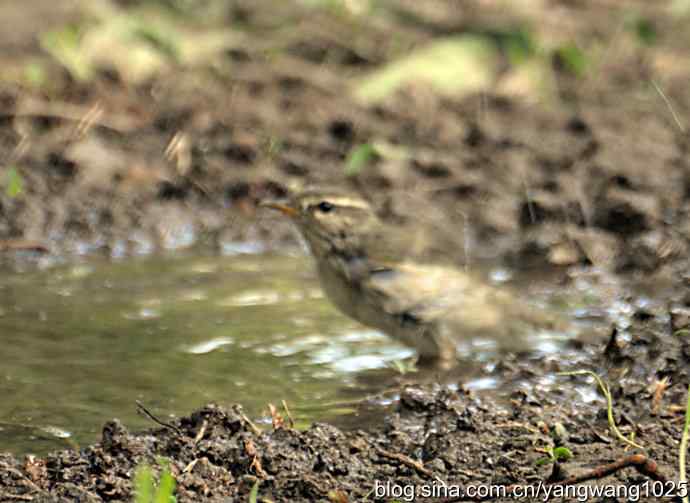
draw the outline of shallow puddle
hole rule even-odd
[[[0,331],[2,338],[0,381],[0,451],[40,452],[68,444],[93,442],[103,422],[116,416],[132,428],[152,426],[152,422],[137,415],[135,400],[140,400],[162,418],[171,413],[183,414],[207,402],[243,403],[249,415],[262,415],[268,402],[288,401],[298,421],[345,412],[357,394],[346,390],[358,386],[353,377],[361,370],[384,367],[390,362],[411,356],[411,351],[341,316],[323,298],[307,257],[239,255],[231,257],[181,257],[133,259],[114,263],[91,261],[21,273],[4,272],[0,281]]]
[[[170,414],[181,415],[212,400],[221,404],[242,403],[250,417],[266,417],[267,404],[286,401],[299,425],[352,412],[354,404],[391,383],[413,354],[410,350],[340,315],[322,295],[309,259],[299,255],[239,255],[221,257],[196,255],[129,259],[115,262],[91,260],[65,265],[53,264],[22,272],[3,270],[0,279],[0,332],[2,339],[0,378],[0,451],[41,453],[68,445],[84,445],[98,439],[101,424],[116,416],[132,429],[154,426],[150,420],[136,414],[136,399],[164,420]],[[541,334],[537,349],[547,353],[558,349],[565,334]],[[481,390],[494,386],[493,378],[479,374],[466,380],[467,388]],[[474,359],[481,364],[483,350],[475,348]]]

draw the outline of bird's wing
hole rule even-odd
[[[488,285],[481,279],[458,269],[432,265],[398,264],[394,267],[382,267],[377,270],[373,268],[368,280],[370,294],[379,296],[379,305],[383,305],[385,310],[392,314],[409,316],[424,322],[441,322],[459,332],[496,334],[510,332],[518,325],[545,326],[550,323],[550,317],[545,313],[540,312],[524,301],[513,291],[506,287],[495,287]]]
[[[486,305],[491,289],[472,276],[456,269],[438,266],[400,263],[390,267],[383,266],[373,269],[369,277],[369,291],[380,297],[380,304],[391,313],[404,313],[430,321],[438,317],[446,316],[456,310],[466,311],[469,306],[472,311],[479,309],[483,311],[491,307]],[[474,316],[469,311],[467,316]]]

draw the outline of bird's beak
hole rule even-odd
[[[279,211],[285,215],[292,218],[297,217],[298,213],[297,209],[293,208],[293,207],[286,204],[273,201],[262,201],[260,204],[261,207],[271,208]]]

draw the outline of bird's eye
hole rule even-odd
[[[331,212],[334,208],[333,204],[326,201],[323,201],[319,203],[316,207],[319,211],[323,213],[327,213]]]

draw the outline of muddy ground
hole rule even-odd
[[[500,2],[387,2],[386,16],[363,16],[344,8],[316,8],[284,2],[231,2],[214,15],[214,24],[240,27],[246,37],[217,56],[216,66],[173,65],[135,84],[115,68],[104,66],[83,81],[45,54],[38,41],[46,27],[80,21],[80,10],[34,2],[3,6],[3,22],[22,29],[3,29],[0,42],[7,77],[0,86],[0,158],[6,174],[0,200],[0,247],[5,261],[32,260],[33,253],[126,255],[189,246],[196,242],[217,247],[244,240],[278,246],[295,240],[292,229],[258,213],[256,203],[311,184],[345,186],[367,193],[390,222],[403,225],[420,207],[457,240],[459,262],[489,259],[520,268],[560,267],[562,283],[572,282],[581,268],[593,268],[622,282],[645,283],[651,303],[638,302],[634,288],[626,300],[641,307],[630,313],[626,333],[573,340],[558,359],[513,355],[487,365],[487,374],[518,384],[498,398],[479,397],[458,387],[410,386],[406,375],[382,425],[364,430],[318,424],[306,431],[294,431],[287,422],[258,433],[240,412],[210,406],[174,422],[174,426],[133,435],[115,421],[104,426],[102,442],[78,452],[64,451],[40,459],[0,456],[0,500],[5,501],[130,501],[134,467],[165,455],[177,480],[177,501],[245,501],[259,479],[259,501],[403,501],[405,496],[377,496],[374,484],[498,484],[579,483],[571,478],[623,458],[635,465],[583,484],[643,486],[646,481],[678,478],[678,448],[686,399],[689,319],[690,169],[685,124],[690,106],[686,17],[666,4],[555,1],[538,3],[523,11],[505,9]],[[486,90],[452,98],[432,91],[422,83],[407,85],[376,105],[358,103],[350,92],[352,82],[388,61],[439,36],[467,32],[482,33],[497,41],[499,70]],[[546,40],[566,40],[584,49],[585,59],[568,59],[566,51],[540,53],[548,73],[546,95],[525,84],[501,41],[525,25]],[[610,432],[602,399],[586,402],[583,389],[597,389],[584,377],[556,377],[557,372],[584,369],[596,371],[611,385],[616,420],[644,449],[632,448]],[[404,147],[405,155],[378,153],[353,170],[352,151],[372,143]],[[12,78],[13,70],[38,57],[47,76],[39,85]],[[537,462],[559,444],[570,448],[573,458],[556,464]],[[29,3],[45,11],[28,17]],[[653,459],[658,468],[639,464]],[[620,497],[593,501],[626,501]]]

